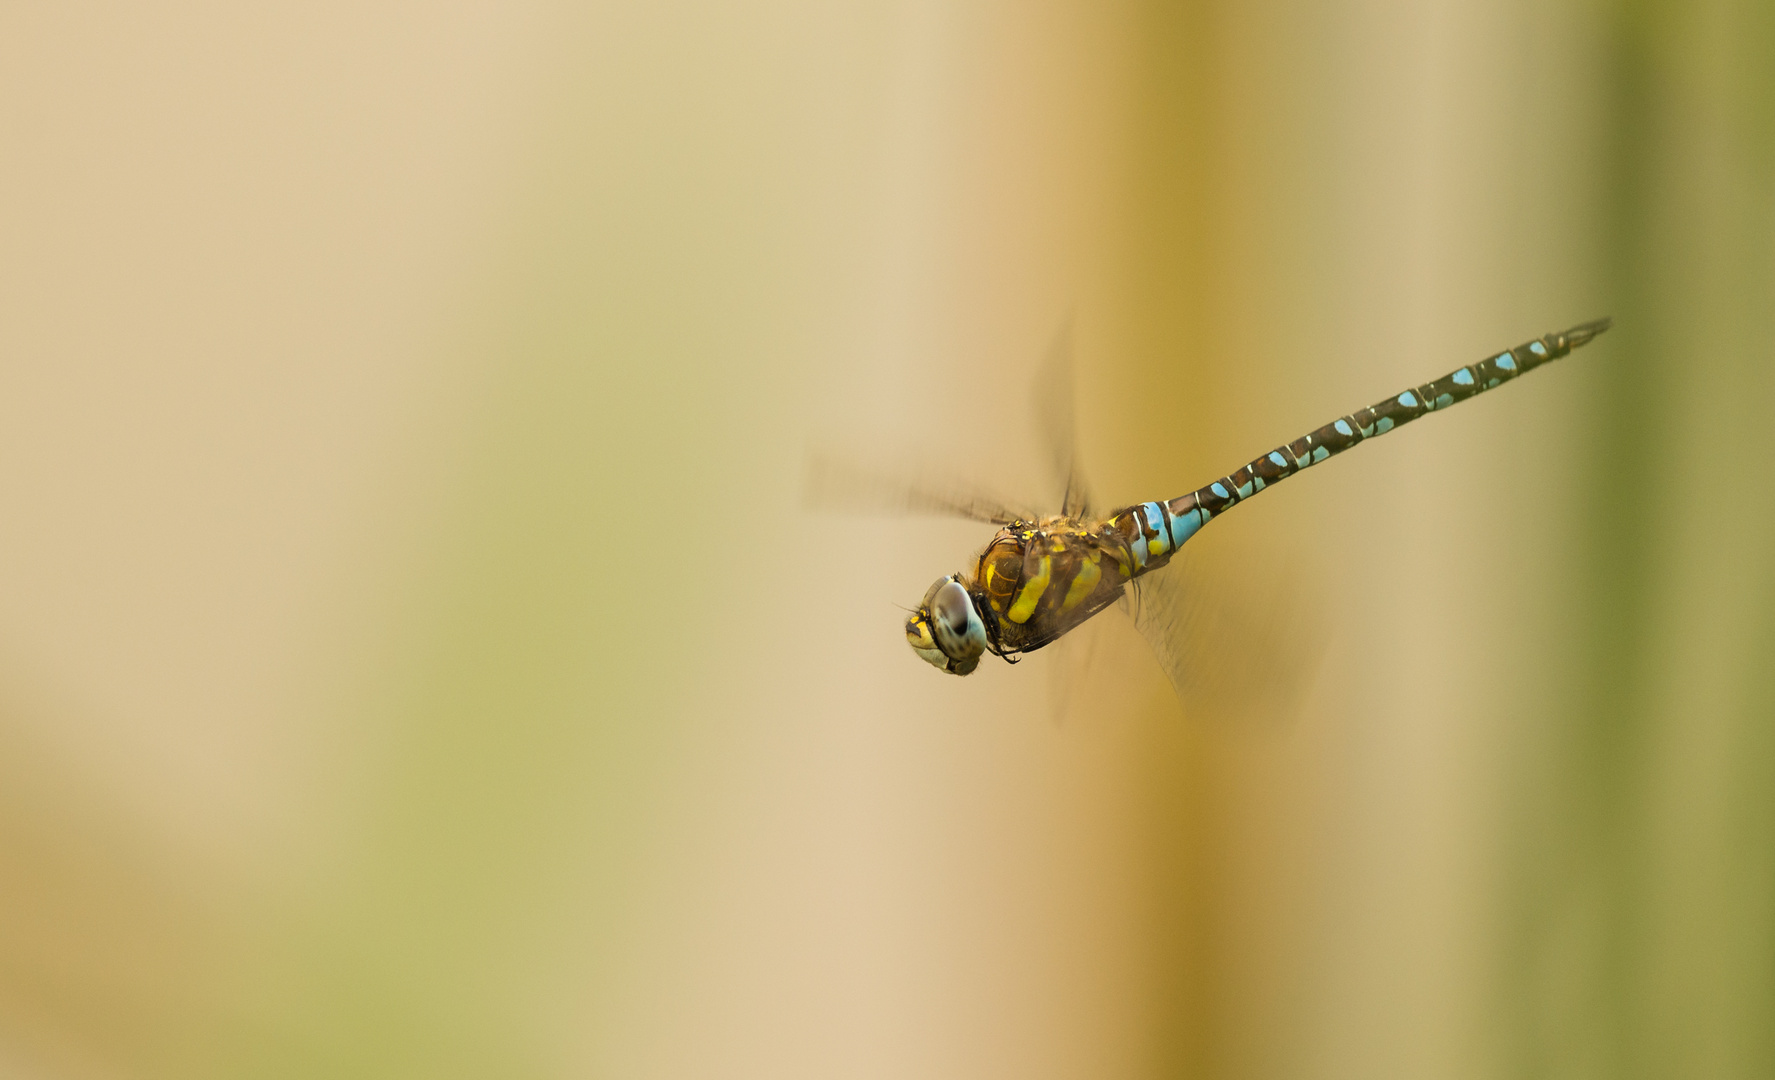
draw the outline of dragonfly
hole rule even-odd
[[[1092,513],[1082,485],[1068,478],[1059,514],[1033,518],[973,502],[925,496],[919,508],[967,516],[999,527],[967,570],[937,578],[904,623],[906,640],[918,656],[944,673],[961,676],[973,673],[988,653],[1009,662],[1050,645],[1149,582],[1209,522],[1288,477],[1430,413],[1446,409],[1565,356],[1610,328],[1612,319],[1603,318],[1535,339],[1336,419],[1179,498],[1130,505],[1101,516]],[[1187,663],[1163,618],[1149,619],[1140,627],[1181,694]]]

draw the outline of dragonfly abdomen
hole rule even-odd
[[[1283,479],[1369,439],[1384,434],[1419,417],[1473,397],[1571,352],[1607,329],[1611,321],[1607,318],[1547,335],[1455,371],[1325,425],[1246,464],[1242,468],[1194,492],[1164,504],[1171,549],[1181,545],[1213,517]]]

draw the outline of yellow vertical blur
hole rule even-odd
[[[1775,1062],[1772,683],[1771,284],[1775,282],[1775,20],[1757,5],[875,3],[840,6],[757,4],[165,7],[153,14],[16,8],[0,18],[0,816],[0,1071],[31,1077],[1761,1075]],[[896,612],[985,539],[972,523],[810,515],[798,489],[809,446],[1028,494],[1044,479],[1024,388],[1060,325],[1075,327],[1081,458],[1107,504],[1177,495],[1320,423],[1502,347],[1607,312],[1617,329],[1558,365],[1291,481],[1192,540],[1226,597],[1292,596],[1313,638],[1305,707],[1289,722],[1180,706],[1115,614],[1080,647],[951,680],[909,654]]]

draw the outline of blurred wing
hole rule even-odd
[[[804,507],[827,512],[913,514],[955,517],[1001,525],[1020,520],[1034,520],[1034,515],[1010,507],[1002,501],[941,482],[927,483],[892,478],[850,463],[840,462],[827,455],[809,454],[802,497]]]
[[[1289,720],[1297,716],[1304,694],[1316,675],[1324,647],[1303,629],[1310,624],[1300,588],[1268,567],[1214,565],[1206,558],[1180,552],[1169,565],[1135,581],[1125,596],[1126,610],[1169,678],[1187,712],[1232,720]]]
[[[1051,460],[1055,490],[1062,492],[1061,511],[1066,516],[1084,516],[1089,513],[1090,499],[1086,484],[1078,466],[1076,450],[1072,321],[1069,316],[1058,332],[1038,370],[1033,392],[1035,423]]]
[[[802,500],[804,507],[826,512],[942,515],[1002,525],[1017,521],[1036,521],[1039,515],[1011,502],[956,483],[951,479],[879,472],[827,452],[808,453]],[[1087,516],[1090,506],[1087,488],[1076,462],[1073,389],[1072,329],[1069,317],[1056,335],[1038,369],[1033,390],[1034,421],[1049,464],[1063,515]]]
[[[1095,712],[1097,703],[1091,695],[1091,677],[1099,659],[1103,634],[1108,625],[1105,620],[1093,619],[1068,632],[1052,644],[1029,656],[1045,668],[1050,722],[1057,728],[1064,727],[1069,719],[1075,716],[1085,717]]]

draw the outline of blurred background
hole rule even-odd
[[[1775,8],[1759,2],[984,2],[232,5],[188,0],[151,6],[12,4],[0,11],[0,1065],[5,1077],[1740,1077],[1775,1073],[1775,220]],[[1526,339],[1607,313],[1616,329],[1558,366],[1339,460],[1234,514],[1194,541],[1220,592],[1259,605],[1287,577],[1293,623],[1310,631],[1298,715],[1278,722],[1179,703],[1138,638],[1107,615],[1084,665],[1045,657],[947,680],[905,649],[899,610],[986,539],[968,522],[809,514],[799,492],[809,447],[1026,490],[1038,471],[1025,388],[1060,325],[1074,327],[1080,453],[1105,505],[1178,495],[1333,417]]]

